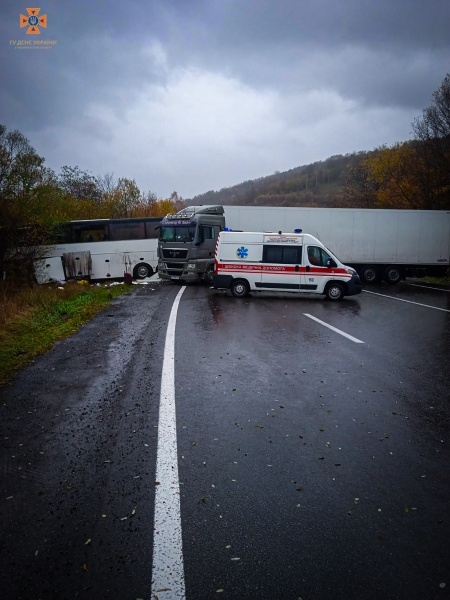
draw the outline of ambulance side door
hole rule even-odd
[[[263,259],[261,267],[261,282],[258,287],[261,289],[283,291],[299,292],[301,288],[302,272],[301,274],[302,249],[302,245],[264,244],[263,251]]]
[[[334,270],[336,266],[335,262],[327,252],[322,248],[320,246],[308,245],[306,254],[305,255],[305,282],[304,291],[323,293],[326,284],[329,279],[333,277]]]

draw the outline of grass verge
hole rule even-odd
[[[77,282],[62,286],[52,285],[44,285],[15,288],[5,284],[0,284],[0,386],[8,382],[16,371],[30,363],[35,357],[44,353],[51,349],[56,341],[69,337],[96,314],[110,303],[112,299],[129,291],[130,287],[122,284],[108,287],[102,286],[81,285]]]
[[[418,281],[422,281],[427,283],[431,283],[437,285],[450,286],[450,275],[448,275],[444,277],[426,277]]]

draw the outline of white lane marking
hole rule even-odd
[[[447,292],[450,292],[450,290],[445,288],[434,287],[432,286],[428,286],[406,282],[408,283],[406,285],[410,286],[419,287],[431,290]]]
[[[185,600],[184,563],[183,561],[179,479],[178,470],[175,394],[174,378],[175,374],[175,325],[180,298],[187,286],[183,286],[176,296],[170,315],[166,335],[160,395],[156,473],[152,579],[152,589],[151,598],[161,597],[165,600]]]
[[[416,302],[408,300],[401,298],[395,297],[366,290],[363,290],[363,292],[371,294],[380,296],[386,298],[397,300],[416,305],[429,308],[446,312],[450,312],[450,310],[436,307],[429,305]]]
[[[359,343],[361,344],[366,343],[340,330],[309,314],[305,313],[304,314],[304,315],[313,320],[328,328],[345,337],[356,343]]]

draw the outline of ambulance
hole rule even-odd
[[[333,301],[340,301],[343,297],[361,293],[362,289],[361,281],[355,270],[345,265],[315,237],[297,230],[292,233],[242,232],[225,230],[220,232],[216,245],[213,287],[220,290],[229,290],[234,297],[245,297],[251,292],[287,292],[320,294]]]

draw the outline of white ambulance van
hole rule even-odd
[[[320,241],[311,235],[302,233],[270,233],[227,231],[220,232],[216,247],[213,287],[217,289],[230,290],[234,297],[243,297],[254,291],[268,291],[322,294],[331,300],[338,301],[344,297],[361,293],[362,289],[360,280],[355,270],[342,264]]]

